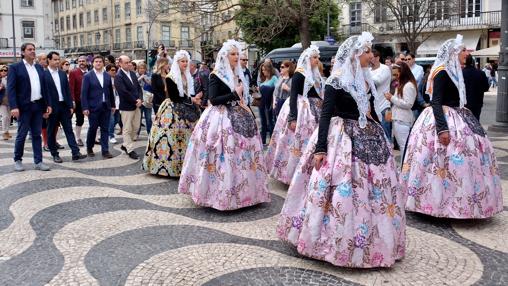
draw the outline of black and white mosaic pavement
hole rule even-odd
[[[177,180],[151,176],[140,170],[140,161],[134,161],[121,152],[119,143],[110,147],[115,158],[103,161],[100,154],[77,163],[71,163],[68,147],[60,153],[65,163],[59,165],[51,163],[49,154],[45,153],[45,160],[53,169],[49,172],[32,171],[31,158],[32,154],[28,147],[24,160],[27,171],[19,173],[12,172],[13,140],[0,142],[0,285],[248,285],[504,285],[508,285],[508,193],[508,134],[489,133],[495,147],[505,192],[505,211],[492,219],[477,221],[464,221],[440,219],[408,213],[407,227],[407,256],[390,269],[361,270],[340,268],[298,255],[293,247],[278,240],[275,234],[277,219],[288,187],[271,181],[272,202],[237,211],[222,212],[196,207],[188,197],[177,193]],[[145,132],[136,143],[136,152],[143,153],[146,137]]]

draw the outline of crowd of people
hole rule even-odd
[[[100,56],[94,56],[91,70],[86,70],[86,58],[80,58],[76,69],[70,72],[55,51],[47,55],[48,67],[35,63],[35,45],[25,43],[21,49],[23,60],[10,66],[7,87],[9,111],[18,121],[14,158],[16,171],[25,170],[21,163],[26,135],[31,132],[35,169],[50,170],[42,161],[41,129],[47,120],[48,147],[56,164],[61,162],[55,137],[59,126],[64,130],[74,161],[94,156],[94,144],[100,144],[103,159],[112,158],[108,144],[115,144],[115,125],[121,124],[122,149],[131,159],[139,159],[133,143],[138,137],[143,113],[149,140],[142,158],[142,169],[151,174],[179,178],[178,193],[189,194],[196,205],[227,211],[270,202],[269,176],[289,186],[276,231],[280,239],[294,245],[300,254],[340,266],[356,268],[389,267],[405,256],[405,210],[437,217],[468,219],[488,218],[503,210],[502,190],[494,149],[479,121],[483,93],[490,84],[480,85],[479,81],[488,78],[476,69],[460,35],[443,43],[429,72],[416,64],[414,54],[402,53],[395,59],[382,60],[379,52],[372,49],[373,36],[368,31],[343,41],[332,61],[333,65],[329,78],[323,78],[319,47],[312,45],[303,51],[296,63],[284,61],[279,72],[269,60],[261,65],[259,78],[255,81],[247,66],[248,58],[237,41],[227,40],[219,51],[212,72],[197,67],[186,50],[179,50],[171,57],[159,52],[153,64],[154,72],[149,77],[145,63],[134,67],[130,58],[124,55],[106,60]],[[79,152],[84,117],[88,117],[89,126],[86,138],[86,155]],[[397,141],[402,155],[400,164],[396,164],[393,147]],[[251,105],[258,106],[261,127],[259,131]],[[76,124],[72,131],[71,115],[76,113]],[[100,128],[100,139],[95,135]]]

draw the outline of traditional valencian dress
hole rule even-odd
[[[191,195],[193,200],[197,205],[209,207],[220,210],[233,210],[271,201],[267,185],[267,173],[263,153],[261,138],[251,111],[242,102],[239,96],[234,90],[235,84],[239,81],[246,85],[240,65],[235,68],[235,74],[231,69],[227,56],[231,50],[241,50],[237,42],[230,40],[225,43],[219,52],[215,69],[210,76],[209,87],[209,99],[212,105],[204,111],[191,136],[179,185],[179,192]],[[244,86],[244,91],[249,87]]]
[[[311,57],[320,54],[317,46],[311,46],[303,52],[299,59],[295,73],[292,78],[292,82],[290,96],[284,103],[279,114],[266,155],[266,161],[271,176],[275,179],[286,184],[290,183],[298,163],[307,144],[310,137],[317,127],[321,110],[322,100],[320,96],[321,84],[321,77],[317,67],[312,69],[310,63]],[[295,131],[289,130],[289,123],[296,120],[296,127]]]
[[[181,173],[188,142],[194,127],[199,117],[199,108],[193,104],[190,96],[194,94],[193,79],[186,76],[187,80],[182,80],[178,60],[184,57],[190,57],[186,51],[176,52],[171,71],[165,79],[166,86],[169,97],[163,102],[159,108],[148,139],[148,143],[142,165],[142,169],[152,174],[157,175],[173,177],[179,177]]]
[[[389,267],[405,255],[405,197],[399,186],[395,161],[391,151],[391,146],[380,124],[368,117],[368,113],[375,114],[373,96],[377,96],[374,84],[367,69],[361,70],[358,58],[371,44],[372,36],[365,32],[360,36],[354,36],[346,40],[338,50],[332,75],[327,81],[319,128],[311,137],[289,188],[287,197],[283,207],[277,229],[278,237],[296,246],[300,254],[317,259],[326,261],[338,266],[358,268]],[[313,154],[322,154],[325,158],[320,169],[316,170],[313,163]],[[366,90],[365,81],[369,83],[370,93]]]
[[[488,218],[503,210],[502,188],[494,150],[483,128],[469,109],[465,108],[465,88],[458,56],[463,47],[462,38],[459,34],[457,38],[445,42],[440,50],[429,79],[428,91],[432,96],[432,106],[425,109],[415,123],[409,136],[401,176],[401,184],[408,197],[406,209],[412,211],[434,216],[464,219],[477,218]],[[450,142],[447,147],[439,142],[439,134],[449,132]]]

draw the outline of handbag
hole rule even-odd
[[[252,96],[253,100],[251,104],[253,106],[257,106],[258,108],[261,104],[261,100],[262,96],[260,93],[256,92],[252,94]]]
[[[147,108],[152,108],[153,106],[153,97],[154,97],[153,93],[149,92],[144,90],[143,93],[143,100],[142,105]]]

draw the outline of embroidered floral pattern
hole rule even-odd
[[[484,129],[476,118],[469,109],[465,108],[454,108],[461,117],[466,124],[471,130],[474,133],[483,137],[485,137],[486,133]]]
[[[357,120],[353,120],[345,119],[345,132],[352,140],[353,146],[352,147],[353,156],[361,160],[367,164],[381,165],[386,163],[391,154],[390,149],[385,139],[382,127],[377,124],[370,121],[367,124],[365,128],[361,128]]]
[[[228,117],[231,122],[234,132],[238,133],[247,138],[251,138],[255,136],[258,132],[257,126],[255,122],[255,119],[251,112],[246,110],[242,107],[238,105],[234,106],[227,106]]]

